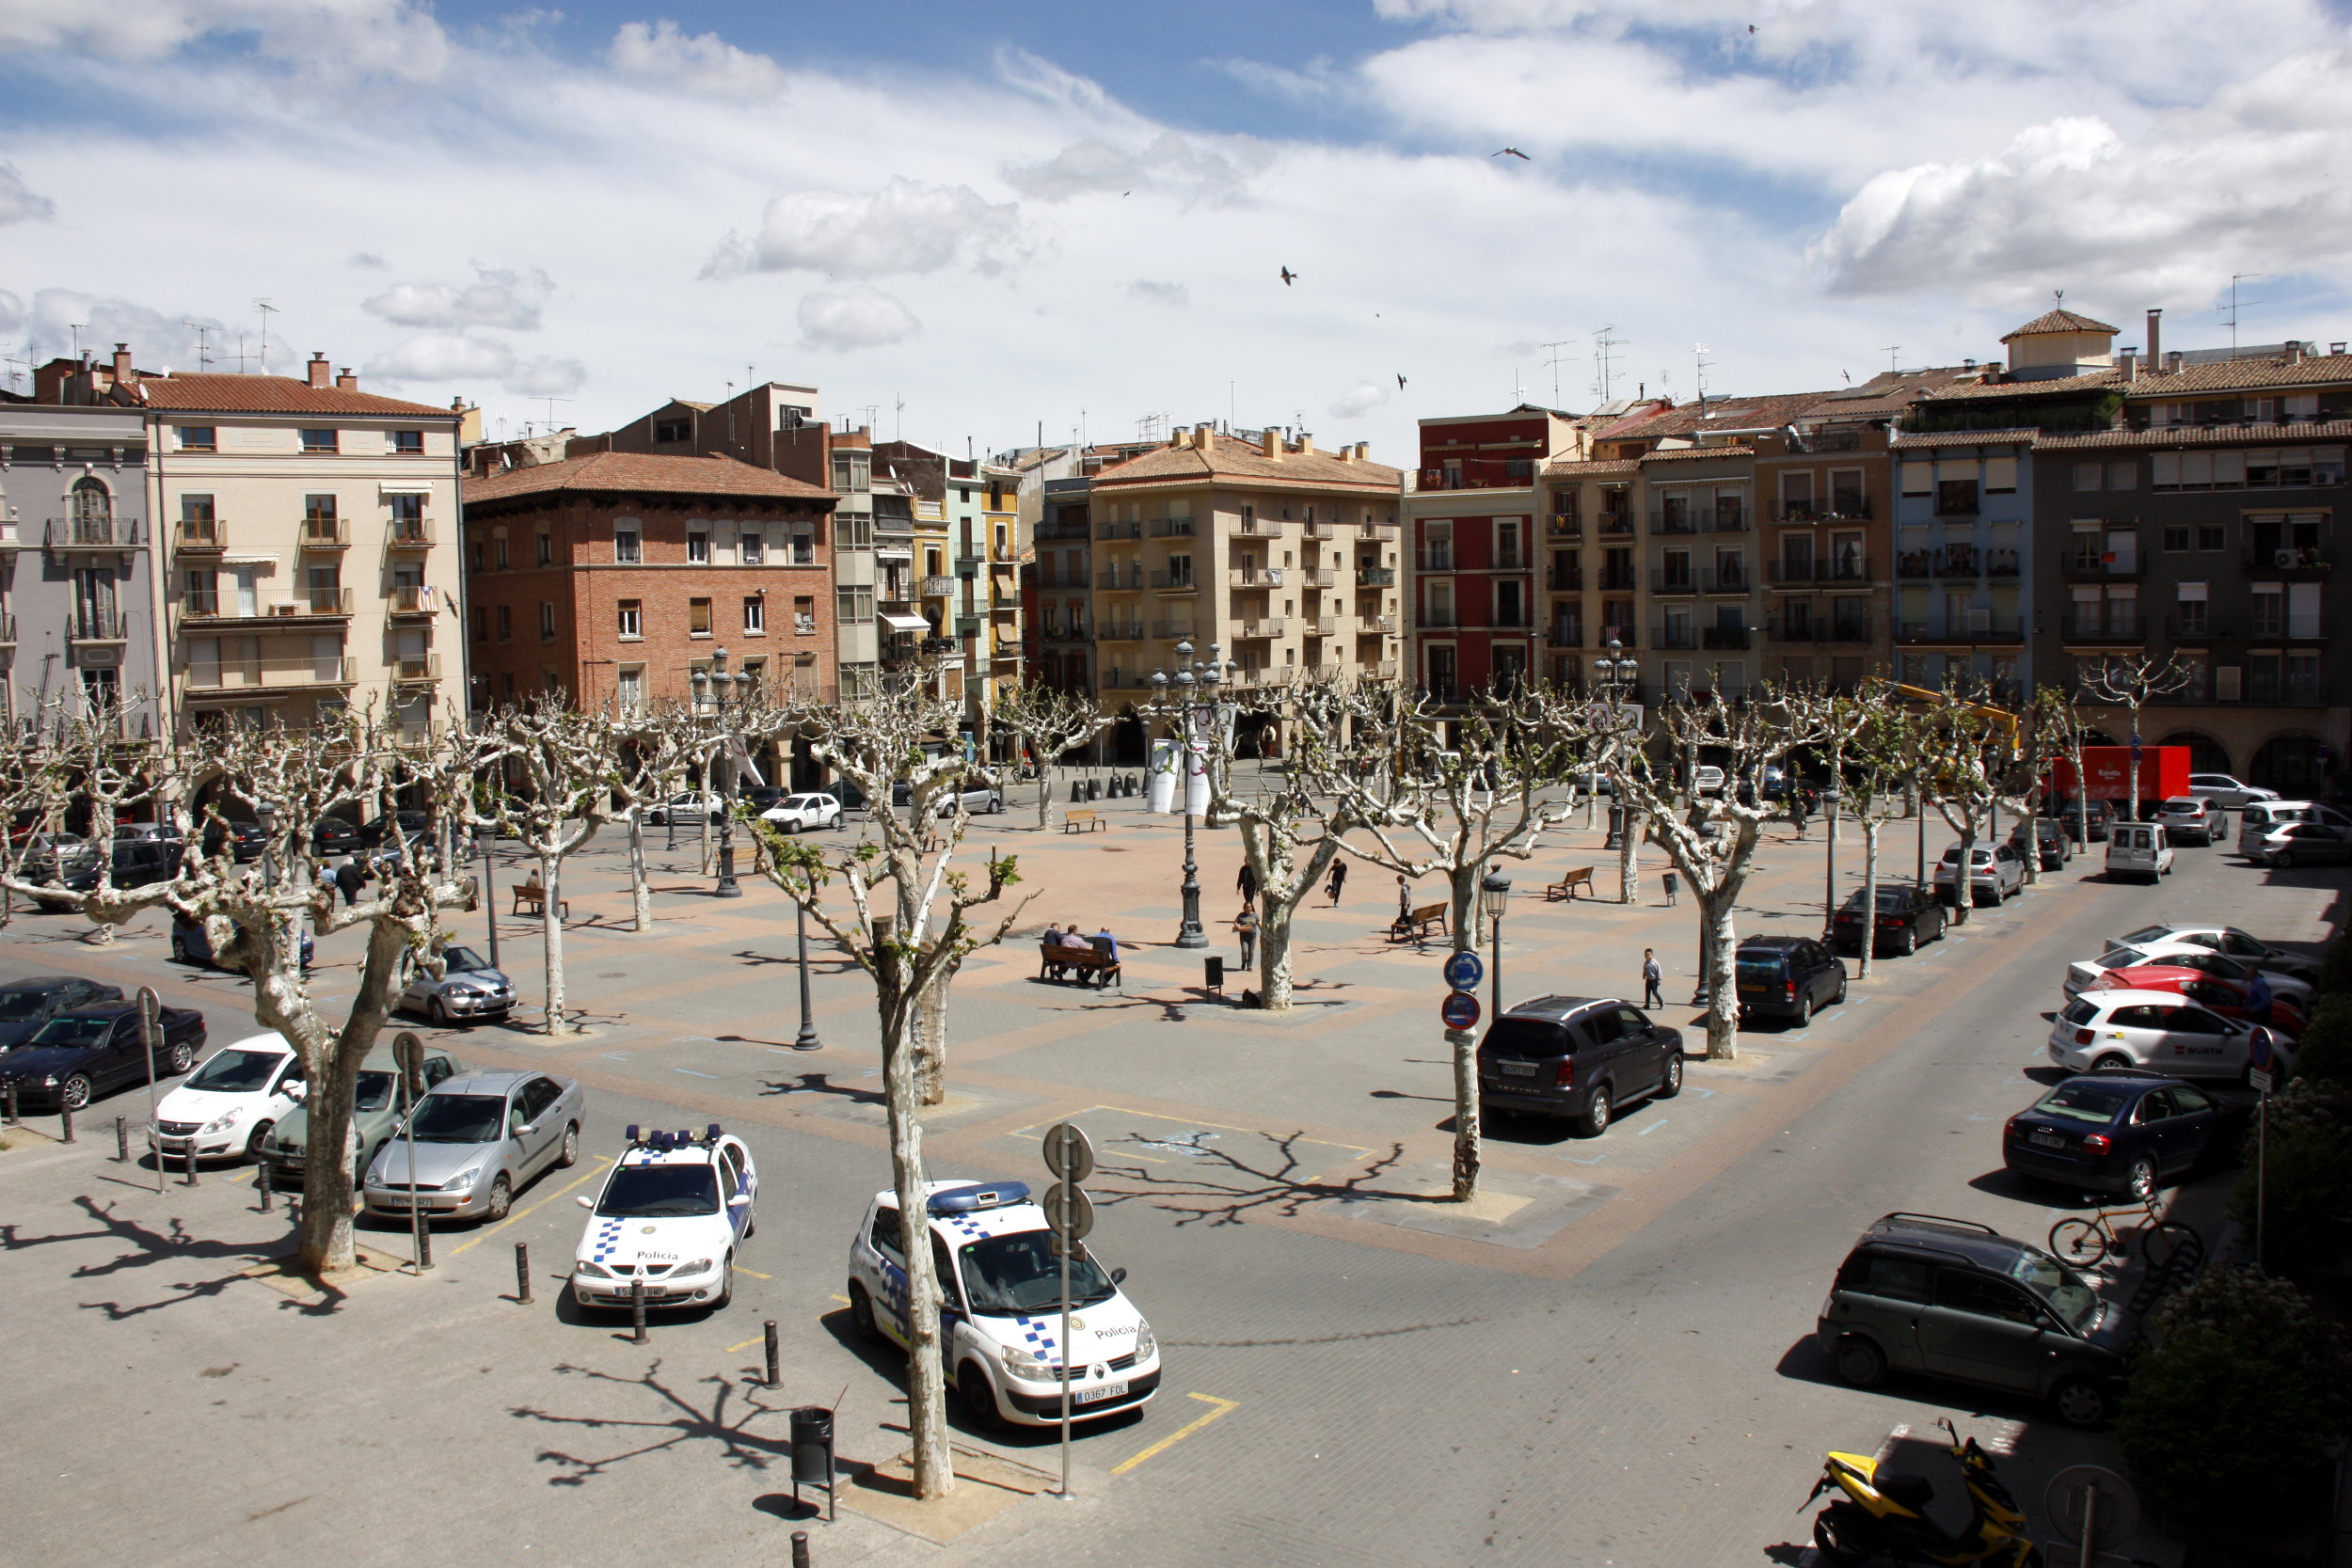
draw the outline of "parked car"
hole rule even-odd
[[[2171,872],[2176,858],[2166,829],[2161,823],[2119,822],[2111,829],[2105,858],[2105,870],[2109,879],[2142,878],[2153,884]]]
[[[2144,1069],[2177,1077],[2242,1081],[2249,1063],[2249,1044],[2253,1029],[2265,1026],[2231,1021],[2175,993],[2154,990],[2084,991],[2058,1013],[2047,1043],[2047,1056],[2056,1065],[2073,1072]],[[2272,1033],[2280,1056],[2291,1063],[2294,1048]]]
[[[2181,920],[2164,920],[2139,928],[2105,943],[2108,949],[2179,942],[2248,963],[2265,972],[2307,982],[2316,981],[2320,972],[2320,960],[2265,942],[2238,927]]]
[[[355,1101],[345,1148],[357,1179],[397,1123],[402,1108],[396,1064],[388,1044],[373,1049],[363,1061],[355,1086]],[[299,1181],[308,1164],[308,1106],[299,1104],[285,1112],[278,1120],[260,1151],[260,1157],[281,1180]],[[462,1069],[445,1051],[428,1045],[423,1054],[421,1073],[427,1091]]]
[[[182,844],[185,843],[185,834],[172,824],[153,821],[124,821],[116,823],[113,835],[114,842],[135,841]]]
[[[2265,857],[2265,839],[2279,827],[2306,820],[2316,821],[2343,829],[2352,829],[2352,816],[2327,804],[2304,800],[2276,800],[2251,803],[2240,811],[2236,851],[2249,860],[2262,861]]]
[[[760,819],[773,824],[783,831],[798,832],[822,828],[840,828],[844,810],[839,800],[829,794],[796,794],[783,797],[759,813]]]
[[[2051,815],[2063,823],[2071,836],[2080,829],[2086,842],[2101,842],[2106,839],[2117,816],[2108,802],[2099,798],[2079,802],[2065,800]]]
[[[2007,1122],[2003,1140],[2006,1169],[2054,1184],[2070,1193],[2108,1192],[2144,1202],[2153,1196],[2164,1178],[2186,1174],[2229,1153],[2240,1117],[2199,1088],[2156,1073],[2115,1070],[2067,1079]]]
[[[212,819],[206,822],[199,838],[206,856],[217,856],[227,849],[235,863],[244,863],[258,860],[268,846],[268,836],[257,821]]]
[[[792,792],[785,788],[772,785],[753,785],[739,790],[739,798],[754,815],[762,815],[781,802]]]
[[[2352,863],[2352,830],[2316,820],[2286,823],[2265,835],[2261,844],[2261,860],[2273,869],[2290,869],[2299,865],[2322,865]]]
[[[718,793],[690,791],[675,795],[667,800],[653,803],[645,809],[645,820],[649,825],[666,826],[674,819],[680,824],[720,821],[727,815],[727,804]]]
[[[362,1188],[365,1206],[371,1213],[405,1216],[414,1205],[432,1218],[503,1219],[516,1193],[546,1169],[576,1164],[585,1113],[584,1091],[578,1082],[527,1069],[481,1069],[449,1078],[418,1103],[408,1129],[399,1130],[382,1145],[369,1165]]]
[[[436,1027],[448,1028],[454,1022],[504,1019],[517,1003],[516,988],[511,978],[469,946],[453,945],[442,950],[443,974],[437,977],[420,964],[412,968],[395,1009],[424,1014]]]
[[[1617,999],[1549,995],[1515,1005],[1495,1021],[1478,1048],[1478,1069],[1482,1108],[1568,1119],[1581,1136],[1599,1136],[1621,1107],[1647,1098],[1674,1098],[1683,1083],[1683,1041],[1680,1030],[1655,1023],[1642,1010]]]
[[[185,854],[185,844],[175,840],[118,838],[112,845],[110,876],[113,885],[119,888],[133,888],[173,879],[179,875]]]
[[[2045,871],[2060,869],[2071,860],[2074,851],[2072,839],[2066,826],[2047,816],[2019,820],[2010,834],[2010,844],[2023,857],[2030,844],[2039,858],[2040,869]]]
[[[49,1019],[64,1012],[125,1001],[120,988],[76,976],[33,976],[0,986],[0,1051],[10,1049],[31,1037]]]
[[[80,1110],[99,1095],[148,1079],[148,1055],[137,1006],[115,1001],[78,1007],[50,1016],[26,1040],[0,1055],[0,1080],[14,1082],[21,1107]],[[204,1017],[193,1008],[163,1007],[154,1069],[159,1078],[187,1072],[207,1041]]]
[[[2130,1340],[2120,1308],[2100,1299],[2089,1282],[2046,1251],[1974,1222],[1894,1212],[1867,1229],[1841,1266],[1817,1325],[1817,1341],[1844,1382],[1872,1387],[1892,1369],[2049,1399],[2062,1421],[2081,1429],[2101,1425],[2115,1409],[2126,1379]]]
[[[98,885],[101,862],[99,847],[74,833],[32,833],[25,838],[18,866],[20,876],[25,880],[62,887],[73,893],[85,893]],[[61,912],[74,906],[64,899],[35,897],[36,904],[46,912]]]
[[[715,1309],[730,1305],[738,1246],[755,1228],[756,1168],[747,1145],[712,1123],[701,1137],[629,1128],[629,1140],[596,1196],[578,1199],[591,1213],[576,1249],[570,1283],[574,1300],[580,1307],[627,1308],[640,1285],[647,1307],[706,1305]],[[949,1301],[958,1300],[950,1273],[942,1277]]]
[[[1942,904],[1916,887],[1903,883],[1877,887],[1877,914],[1873,924],[1875,951],[1909,955],[1925,943],[1945,936],[1948,918]],[[1834,940],[1841,951],[1860,952],[1864,895],[1857,889],[1837,911],[1833,922]]]
[[[1692,794],[1699,796],[1721,795],[1727,778],[1724,768],[1712,765],[1703,765],[1694,769],[1692,780]]]
[[[2300,1039],[2309,1020],[2296,1001],[2279,995],[2262,977],[2238,980],[2210,976],[2199,969],[2161,962],[2107,970],[2085,989],[2091,992],[2119,990],[2163,990],[2182,995],[2231,1020],[2269,1024],[2283,1039]]]
[[[434,822],[430,813],[415,810],[400,810],[388,814],[381,814],[360,827],[360,835],[368,847],[379,847],[389,843],[414,843],[421,840],[430,842],[434,832]]]
[[[2246,784],[2230,775],[2221,773],[2190,773],[2188,780],[2189,790],[2212,808],[2237,809],[2258,802],[2275,801],[2280,798],[2277,791]]]
[[[2021,855],[2007,843],[1995,845],[1978,844],[1971,847],[1969,884],[1971,901],[1974,905],[1998,904],[2023,891],[2024,866]],[[1935,867],[1932,878],[1939,898],[1956,903],[1955,885],[1962,846],[1956,843],[1948,847]]]
[[[2157,964],[2172,965],[2194,970],[2212,978],[2249,983],[2258,972],[2257,966],[2224,955],[2191,941],[2168,939],[2138,945],[2113,947],[2096,958],[2071,962],[2061,988],[2070,998],[2091,987],[2103,974],[2115,971]],[[2264,967],[2258,971],[2275,993],[2307,1013],[2311,1008],[2313,984],[2286,972]]]
[[[1770,1018],[1784,1020],[1801,1028],[1809,1023],[1817,1007],[1844,1004],[1848,994],[1848,974],[1843,961],[1821,942],[1806,937],[1758,935],[1741,940],[1735,956],[1737,997],[1742,1019]]]
[[[1001,813],[1005,808],[1003,795],[993,785],[968,776],[961,789],[941,795],[934,802],[933,814],[941,817],[952,816],[960,805],[967,813],[977,815]],[[911,799],[909,787],[903,781],[893,787],[893,804],[903,809]]]
[[[2217,817],[2202,800],[2193,796],[2168,797],[2159,806],[2156,818],[2165,828],[2171,842],[2177,846],[2210,847],[2218,827],[2226,827],[2226,816]]]
[[[202,968],[219,968],[209,921],[189,920],[175,913],[169,942],[169,957],[172,961]],[[301,966],[307,971],[314,960],[315,940],[306,928],[301,937]],[[229,923],[225,917],[214,916],[225,927],[221,937],[226,941]]]
[[[258,1155],[278,1120],[300,1103],[308,1092],[307,1074],[300,1058],[280,1036],[272,1032],[241,1039],[216,1053],[199,1070],[160,1101],[149,1134],[150,1147],[162,1157],[184,1156],[192,1147],[198,1159]]]
[[[355,853],[367,847],[367,840],[358,825],[341,816],[327,816],[321,817],[315,825],[311,836],[312,853],[318,855],[342,855]]]

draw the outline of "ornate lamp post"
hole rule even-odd
[[[1602,657],[1596,662],[1596,673],[1610,711],[1612,737],[1609,752],[1613,762],[1619,743],[1615,733],[1622,728],[1625,691],[1636,682],[1639,671],[1638,660],[1631,656],[1618,657],[1623,654],[1621,641],[1612,638]],[[1627,822],[1621,791],[1613,784],[1608,833],[1603,848],[1607,850],[1622,850]]]
[[[1512,885],[1510,879],[1499,872],[1491,871],[1482,879],[1478,908],[1481,917],[1492,924],[1490,1016],[1499,1020],[1502,1014],[1502,988],[1501,930]]]
[[[722,814],[715,897],[731,898],[743,895],[736,876],[732,823],[737,773],[732,750],[723,748],[721,787]],[[730,690],[735,689],[739,697],[746,696],[753,678],[747,672],[730,675],[726,668],[730,653],[723,647],[713,650],[711,672],[692,671],[690,680],[699,707],[707,693],[723,732]]]
[[[1164,703],[1172,683],[1176,695],[1172,710],[1179,719],[1184,816],[1184,852],[1181,927],[1173,946],[1183,949],[1200,949],[1209,945],[1201,922],[1195,847],[1195,823],[1190,786],[1198,748],[1206,743],[1206,729],[1216,723],[1217,690],[1223,679],[1218,643],[1209,644],[1207,662],[1190,662],[1195,647],[1184,641],[1174,648],[1180,666],[1172,680],[1164,671],[1155,671],[1151,681],[1156,697]]]

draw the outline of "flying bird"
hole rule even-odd
[[[1279,276],[1285,286],[1291,286],[1297,275],[1291,271],[1286,264],[1280,268]]]
[[[1488,156],[1497,157],[1506,155],[1514,156],[1524,161],[1532,161],[1529,155],[1515,147],[1507,146]]]
[[[1396,378],[1397,384],[1400,389],[1404,389],[1406,385],[1406,377],[1401,373],[1397,373]]]

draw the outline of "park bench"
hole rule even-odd
[[[1073,832],[1102,830],[1105,825],[1097,812],[1091,809],[1082,808],[1066,811],[1063,825],[1065,832]]]
[[[1086,984],[1090,976],[1099,987],[1117,982],[1123,991],[1123,972],[1120,960],[1095,947],[1076,948],[1053,941],[1041,941],[1041,979],[1063,980],[1073,976],[1079,984]]]
[[[1413,908],[1391,923],[1389,935],[1391,941],[1421,940],[1433,933],[1439,935],[1445,934],[1447,920],[1447,906],[1441,903]]]
[[[517,882],[513,888],[514,903],[512,913],[516,915],[532,914],[543,915],[546,908],[546,894],[544,886]],[[568,920],[568,900],[558,900],[558,919]]]
[[[1579,888],[1597,896],[1594,887],[1595,867],[1586,866],[1565,871],[1558,882],[1549,885],[1545,890],[1547,901],[1573,900]]]

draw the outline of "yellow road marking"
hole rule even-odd
[[[850,1305],[850,1298],[836,1294],[831,1297],[833,1300],[845,1306]]]
[[[735,1345],[728,1346],[723,1354],[732,1354],[764,1342],[764,1337],[746,1340]]]
[[[771,1275],[745,1268],[739,1264],[736,1267],[737,1272],[763,1280],[771,1280]]]
[[[601,1169],[592,1169],[565,1186],[521,1211],[512,1212],[503,1220],[452,1249],[450,1256],[460,1254],[541,1209],[601,1174]],[[608,1156],[593,1156],[598,1166],[610,1165],[612,1162]]]
[[[1111,1474],[1118,1475],[1127,1472],[1230,1413],[1240,1402],[1191,1391],[1187,1397],[1217,1407],[1113,1467]]]

